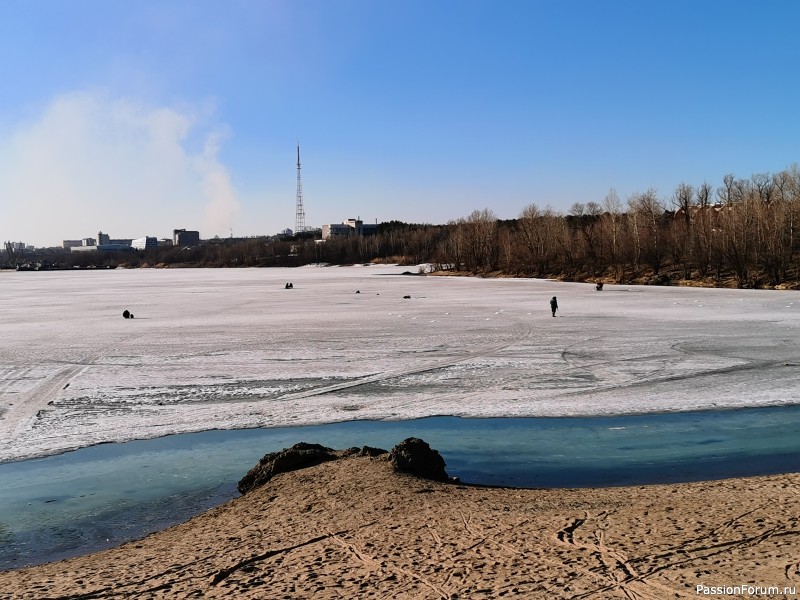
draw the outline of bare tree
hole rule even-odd
[[[789,239],[786,223],[788,219],[789,205],[781,200],[775,200],[771,202],[758,201],[754,203],[755,239],[755,254],[756,260],[761,270],[767,277],[770,285],[777,285],[786,273],[787,248]]]
[[[647,262],[655,275],[659,274],[667,253],[667,248],[664,240],[665,210],[654,189],[649,189],[645,192],[633,195],[629,200],[629,206],[633,224],[636,231],[636,239],[637,257]]]
[[[696,208],[689,240],[688,249],[692,263],[698,270],[699,274],[704,278],[711,266],[711,241],[713,225],[715,218],[715,212],[711,203],[713,187],[704,181],[695,191]]]
[[[730,204],[734,198],[735,182],[736,180],[734,174],[726,174],[723,178],[723,186],[717,189],[717,194],[719,201],[723,204]]]
[[[616,278],[619,280],[622,274],[621,257],[621,247],[624,222],[624,211],[622,203],[615,189],[611,188],[605,197],[602,205],[605,210],[606,217],[603,221],[603,230],[607,233],[604,237],[607,241],[609,251],[608,256]]]
[[[598,260],[601,253],[600,238],[599,218],[602,213],[602,209],[598,203],[590,202],[586,203],[574,203],[570,209],[570,214],[567,218],[573,237],[570,249],[573,253],[576,260],[586,261],[589,267],[595,274],[598,270]]]
[[[585,214],[585,204],[578,202],[572,204],[568,212],[571,216],[579,217]]]
[[[704,208],[710,205],[710,201],[713,190],[713,186],[705,182],[697,188],[695,196],[696,196],[696,203],[699,208]]]
[[[449,222],[447,229],[447,235],[444,241],[440,246],[442,252],[446,263],[450,266],[451,270],[460,271],[464,269],[466,260],[465,221],[463,217]]]
[[[673,264],[682,266],[684,280],[691,276],[691,265],[689,247],[692,234],[693,216],[695,209],[695,191],[692,185],[681,183],[676,187],[672,197],[672,204],[676,209],[674,217],[670,224],[669,230],[670,236],[670,248]]]
[[[757,201],[755,196],[751,194],[741,195],[743,187],[737,185],[734,189],[736,200],[722,208],[719,214],[719,236],[721,240],[724,258],[730,267],[740,287],[751,286],[749,279],[754,250],[755,212],[754,208]]]
[[[676,210],[680,215],[681,220],[686,224],[687,231],[691,223],[691,213],[694,203],[694,198],[695,192],[693,186],[685,183],[680,183],[673,193],[672,199],[672,203]]]
[[[797,232],[800,221],[800,169],[797,164],[793,164],[790,168],[781,174],[782,188],[782,198],[787,204],[786,224],[788,240],[787,241],[787,249],[788,255],[786,260],[787,266],[795,264],[795,256],[800,257],[800,249],[797,248],[799,237]],[[796,278],[800,279],[800,265],[795,265]]]
[[[469,270],[476,272],[493,270],[496,264],[497,250],[497,218],[491,210],[486,208],[482,210],[475,210],[465,219],[464,226],[466,253],[466,265]]]
[[[757,196],[761,201],[768,202],[771,200],[774,188],[774,181],[772,177],[769,173],[763,173],[759,174],[753,174],[751,178],[752,184]]]
[[[540,274],[544,261],[545,249],[544,245],[545,241],[541,222],[543,217],[542,213],[536,204],[530,204],[523,209],[518,218],[517,223],[517,229],[521,242],[522,249],[524,250],[529,268],[529,274]]]
[[[512,233],[507,226],[499,229],[497,238],[498,242],[499,257],[502,262],[501,265],[501,270],[507,273],[512,273],[514,269],[514,246]]]

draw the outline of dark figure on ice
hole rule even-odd
[[[603,289],[603,284],[602,282],[598,282],[595,287],[596,291],[602,291]]]
[[[557,298],[554,295],[550,301],[550,305],[552,312],[552,316],[556,318],[556,312],[558,308]]]

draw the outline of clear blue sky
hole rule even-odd
[[[652,187],[666,200],[680,182],[719,185],[726,172],[742,177],[781,170],[798,161],[800,138],[799,3],[791,1],[681,0],[494,1],[380,0],[206,1],[2,0],[0,16],[0,238],[42,246],[107,231],[112,237],[169,236],[173,228],[199,229],[203,237],[266,234],[295,226],[296,140],[301,144],[306,222],[310,227],[358,216],[365,220],[443,223],[487,207],[501,218],[514,218],[529,203],[566,212],[574,202],[601,202],[612,186],[623,199]]]

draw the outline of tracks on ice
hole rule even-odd
[[[288,400],[301,399],[331,393],[381,381],[389,380],[399,377],[433,371],[458,364],[462,362],[490,354],[504,349],[513,344],[504,344],[471,352],[457,357],[447,358],[441,358],[432,363],[412,369],[396,369],[361,377],[355,380],[339,383],[308,390],[286,394],[279,397],[280,400]]]
[[[533,335],[533,329],[530,321],[522,318],[512,317],[511,319],[518,328],[510,328],[509,340],[489,346],[483,346],[456,356],[438,358],[431,362],[416,368],[405,368],[390,370],[358,378],[354,380],[329,385],[313,389],[290,393],[280,396],[278,400],[296,400],[330,393],[405,376],[429,372],[456,365],[463,362],[490,355],[520,344]]]
[[[58,370],[28,391],[15,396],[15,400],[0,420],[0,427],[4,430],[4,435],[0,436],[4,443],[12,443],[19,438],[24,431],[30,428],[40,411],[46,408],[51,401],[55,399],[60,391],[74,378],[88,367],[80,365],[75,365]]]

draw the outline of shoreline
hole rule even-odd
[[[628,418],[726,413],[800,407],[799,401],[756,405],[748,404],[729,406],[694,407],[683,410],[675,408],[671,409],[659,409],[625,413],[606,413],[527,415],[522,414],[510,416],[480,415],[476,416],[452,414],[428,414],[422,417],[406,418],[369,418],[334,421],[312,422],[293,425],[226,427],[220,427],[182,430],[156,434],[150,437],[120,437],[116,439],[97,441],[83,445],[9,459],[0,459],[0,465],[15,464],[54,457],[99,446],[125,444],[133,442],[157,440],[175,436],[207,433],[288,429],[301,429],[309,427],[332,426],[353,423],[396,423],[441,418],[448,418],[479,421],[494,419],[533,419],[550,420],[573,419],[621,419]]]
[[[776,291],[800,291],[800,280],[788,278],[776,284],[762,282],[755,286],[741,284],[731,272],[719,279],[713,276],[686,278],[682,276],[681,269],[670,269],[660,271],[668,277],[660,280],[651,272],[628,278],[620,278],[607,274],[597,276],[586,273],[554,273],[542,276],[524,275],[497,270],[489,271],[456,271],[444,268],[432,270],[434,263],[414,263],[406,264],[379,261],[366,263],[307,263],[299,265],[243,266],[215,266],[186,263],[157,263],[153,264],[145,263],[135,266],[124,264],[109,266],[25,268],[0,267],[0,273],[32,272],[37,273],[130,270],[200,270],[217,271],[221,270],[268,269],[291,271],[296,269],[315,268],[334,268],[383,267],[391,266],[406,269],[398,275],[413,276],[451,277],[485,279],[508,279],[531,280],[592,285],[599,283],[607,285],[653,287],[687,287],[709,289],[759,290]]]
[[[271,452],[306,439],[339,449],[359,446],[388,447],[407,436],[424,437],[443,452],[452,474],[474,486],[521,490],[542,489],[622,488],[633,486],[705,482],[800,472],[800,447],[791,432],[800,426],[800,406],[650,417],[632,416],[598,419],[559,418],[555,424],[548,419],[493,419],[483,424],[480,420],[435,417],[418,422],[380,423],[363,422],[296,430],[216,431],[122,444],[105,444],[63,457],[56,456],[31,463],[0,465],[0,498],[8,543],[0,552],[0,568],[16,568],[104,549],[192,517],[235,496],[221,493],[215,502],[207,502],[209,492],[220,484],[231,486],[241,475],[243,467],[259,459],[262,452]],[[45,544],[38,551],[31,539]],[[141,523],[142,527],[126,527],[127,523]]]
[[[0,598],[82,597],[87,598],[230,596],[250,598],[315,597],[465,598],[590,596],[659,598],[696,596],[696,586],[755,585],[800,586],[800,473],[716,481],[613,488],[545,489],[499,488],[435,482],[393,472],[385,458],[352,457],[275,476],[268,484],[178,525],[106,551],[30,568],[0,572]]]
[[[241,431],[265,429],[296,429],[361,422],[378,423],[382,422],[395,423],[433,418],[454,418],[468,420],[509,419],[537,419],[548,420],[571,419],[614,419],[618,418],[700,414],[737,412],[752,410],[765,410],[796,407],[800,406],[800,400],[792,402],[768,403],[758,404],[746,403],[731,405],[720,405],[713,403],[708,406],[694,406],[684,409],[672,407],[632,412],[594,412],[567,414],[529,414],[497,415],[493,413],[483,414],[425,414],[424,416],[389,418],[379,416],[333,421],[315,421],[299,424],[255,425],[232,425],[228,427],[200,428],[188,427],[156,433],[148,437],[116,436],[112,439],[103,439],[84,444],[20,455],[15,455],[8,458],[0,456],[0,465],[17,463],[48,458],[107,444],[122,444],[139,441],[157,440],[168,437],[217,431]],[[794,362],[786,366],[798,366]]]

